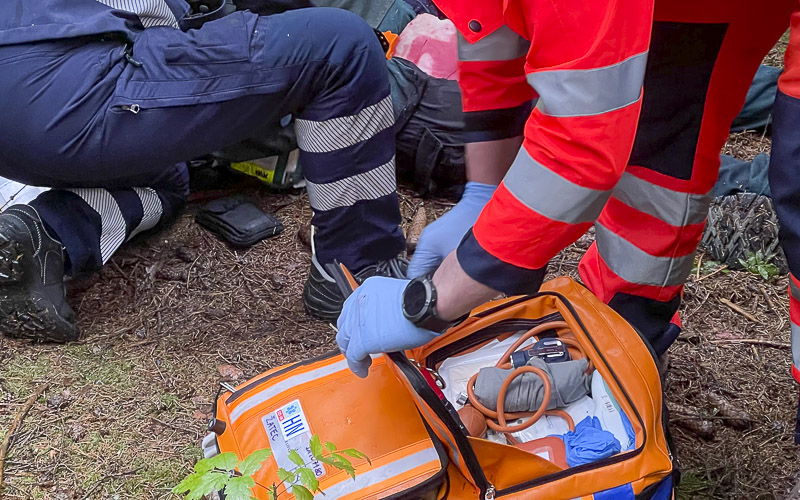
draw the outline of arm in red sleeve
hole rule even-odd
[[[509,4],[505,20],[517,31],[529,34],[532,42],[525,59],[526,80],[540,97],[525,126],[525,140],[515,161],[470,233],[466,235],[458,250],[458,261],[469,276],[487,286],[508,293],[521,293],[538,289],[548,260],[584,233],[598,216],[625,168],[633,142],[641,101],[641,91],[652,19],[652,1],[628,0],[520,0]]]

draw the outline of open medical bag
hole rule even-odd
[[[295,449],[306,459],[311,451],[303,449],[312,433],[345,448],[355,448],[370,457],[372,463],[355,459],[355,479],[321,464],[317,472],[324,499],[430,498],[459,500],[496,498],[662,500],[673,498],[673,461],[662,420],[662,397],[659,374],[652,353],[634,328],[585,288],[567,277],[546,282],[538,294],[492,302],[474,311],[468,319],[425,346],[410,351],[374,357],[367,379],[355,378],[339,354],[276,368],[218,397],[215,431],[204,440],[204,450],[234,451],[242,458],[256,449],[271,447],[274,455],[255,477],[257,498],[267,498],[265,487],[278,483],[277,467],[293,468],[286,457],[289,449]],[[629,445],[611,456],[571,467],[540,449],[525,451],[523,447],[471,436],[456,411],[463,403],[447,385],[444,369],[462,356],[483,352],[513,341],[513,336],[556,321],[561,327],[542,332],[541,338],[562,339],[575,359],[586,357],[619,412],[628,418]]]

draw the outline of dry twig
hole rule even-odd
[[[49,387],[49,382],[40,386],[28,399],[24,405],[17,414],[4,438],[2,445],[0,445],[0,490],[3,486],[3,473],[6,459],[10,446],[11,440],[23,420],[39,396]]]
[[[718,300],[732,310],[737,313],[743,316],[747,319],[753,322],[758,323],[758,319],[754,316],[729,300],[724,298],[719,298]]]
[[[783,349],[791,349],[791,344],[786,343],[782,343],[771,341],[759,339],[727,339],[723,340],[712,340],[708,342],[715,344],[741,344],[762,345],[768,347],[778,348]]]

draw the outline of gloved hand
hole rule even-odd
[[[336,339],[339,348],[346,356],[350,369],[359,377],[366,378],[371,362],[370,354],[400,351],[424,345],[436,337],[437,333],[417,327],[405,318],[402,311],[402,294],[409,281],[384,277],[370,277],[359,286],[345,302],[337,323],[338,332]]]
[[[497,186],[493,185],[474,182],[467,182],[461,199],[452,209],[426,227],[422,232],[417,246],[408,269],[408,277],[414,278],[425,274],[437,268],[444,258],[457,247],[469,228],[473,226],[482,210],[491,197]]]

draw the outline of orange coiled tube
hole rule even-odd
[[[564,418],[567,422],[570,430],[575,430],[574,422],[568,413],[562,410],[547,410],[552,392],[552,387],[548,374],[539,368],[531,366],[523,366],[513,370],[503,382],[498,393],[497,402],[497,412],[492,410],[480,403],[474,393],[474,387],[478,372],[469,379],[467,386],[467,394],[470,404],[485,417],[488,428],[506,434],[508,440],[513,444],[519,443],[511,434],[525,429],[533,425],[545,414]],[[508,388],[515,378],[525,373],[534,373],[542,379],[544,392],[541,406],[534,412],[504,412],[505,399]],[[499,368],[507,369],[511,368],[510,357],[524,342],[544,331],[561,328],[568,328],[567,323],[562,321],[544,323],[527,331],[507,349],[495,366]],[[580,344],[576,340],[567,338],[558,338],[564,343],[578,350],[582,356],[586,357],[585,352]],[[508,420],[516,420],[525,417],[531,417],[520,424],[514,425],[508,425]],[[592,368],[590,360],[588,373]]]

